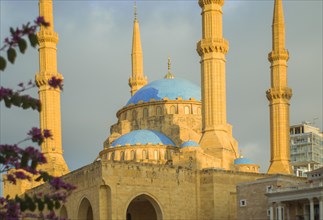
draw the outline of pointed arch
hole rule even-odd
[[[85,197],[84,197],[81,202],[78,211],[78,220],[92,220],[94,219],[93,215],[93,211],[92,206],[89,200]]]
[[[159,220],[163,219],[163,215],[161,207],[156,198],[155,198],[147,193],[143,193],[133,197],[129,202],[126,208],[126,211],[125,216],[127,220],[135,219],[148,220]]]

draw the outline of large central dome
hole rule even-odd
[[[201,101],[201,91],[200,87],[186,80],[174,78],[165,78],[158,80],[154,81],[143,87],[135,93],[135,95],[130,98],[126,105],[133,104],[137,104],[139,101],[148,102],[152,99],[157,100],[162,100],[163,98],[167,98],[170,100],[176,100],[179,96],[184,100],[188,100],[192,98],[198,101]]]

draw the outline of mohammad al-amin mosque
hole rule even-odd
[[[149,83],[143,71],[143,58],[138,20],[136,14],[133,22],[132,61],[132,73],[129,79],[129,85],[131,89],[131,97],[125,106],[117,112],[117,122],[111,126],[110,135],[104,142],[104,148],[99,154],[97,161],[74,171],[70,172],[63,157],[61,137],[60,90],[48,87],[48,80],[53,76],[63,78],[57,71],[56,50],[58,36],[54,29],[54,24],[47,28],[42,27],[38,34],[39,44],[39,72],[35,75],[42,107],[40,114],[41,128],[52,130],[53,138],[42,144],[41,149],[49,162],[43,168],[53,175],[63,177],[65,181],[74,184],[77,188],[58,212],[59,216],[71,219],[140,219],[144,220],[179,219],[237,219],[237,184],[251,181],[279,174],[292,175],[289,157],[289,101],[293,93],[287,84],[287,62],[289,55],[285,47],[285,32],[282,0],[275,0],[272,30],[272,50],[268,56],[271,66],[271,87],[266,91],[270,112],[270,141],[271,151],[270,166],[267,173],[259,174],[259,166],[250,160],[239,155],[238,144],[232,134],[232,126],[227,123],[226,108],[226,54],[229,48],[229,44],[222,34],[222,8],[225,0],[199,0],[198,4],[202,10],[202,38],[197,44],[197,52],[201,58],[201,88],[186,80],[177,78],[172,73],[169,60],[168,72],[163,78]],[[32,182],[19,181],[15,186],[4,183],[4,192],[11,195],[20,194],[35,186]],[[39,0],[39,14],[53,24],[53,0]],[[31,190],[37,191],[42,190],[41,186]]]

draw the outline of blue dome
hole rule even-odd
[[[194,141],[190,141],[192,140],[188,141],[187,141],[182,144],[181,147],[199,147],[200,145]]]
[[[130,98],[126,105],[133,104],[137,104],[139,101],[148,102],[151,100],[149,99],[162,100],[163,98],[167,98],[170,100],[176,100],[176,98],[180,97],[184,100],[189,100],[191,97],[198,101],[201,101],[201,91],[200,87],[186,80],[174,78],[170,79],[168,78],[164,78],[159,80],[154,81],[143,87],[135,93],[135,95]]]
[[[234,160],[234,164],[236,165],[247,164],[256,164],[254,162],[247,158],[238,158]]]
[[[111,146],[114,147],[118,145],[125,146],[126,144],[135,145],[138,143],[144,145],[149,143],[154,144],[158,144],[160,143],[164,145],[170,145],[175,146],[175,145],[172,140],[163,134],[159,132],[151,130],[135,130],[120,137],[114,141],[112,142]]]

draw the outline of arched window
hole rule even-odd
[[[111,156],[110,158],[113,162],[115,158],[115,152],[113,152],[112,151]]]
[[[138,111],[134,110],[132,112],[132,120],[136,120],[137,118],[137,112]]]
[[[143,110],[143,118],[148,118],[148,110],[149,109],[145,108]]]
[[[157,160],[158,160],[158,151],[156,149],[154,152],[154,159]]]
[[[132,150],[131,153],[131,160],[135,160],[136,159],[136,155],[134,150]]]
[[[189,106],[185,106],[184,109],[184,114],[190,114],[190,107]]]
[[[170,114],[176,114],[176,108],[173,104],[170,108]]]
[[[146,150],[143,150],[142,153],[142,159],[146,159],[147,158],[147,154]]]
[[[162,109],[159,105],[156,109],[156,115],[162,115]]]
[[[124,112],[123,115],[123,120],[126,120],[127,118],[127,112]]]
[[[120,161],[124,161],[125,155],[124,151],[121,151],[120,154]]]

